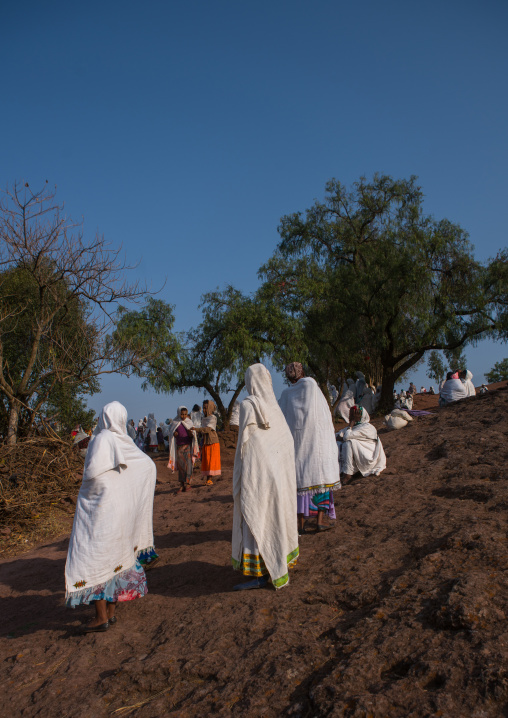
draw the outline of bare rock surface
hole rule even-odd
[[[65,609],[63,577],[68,537],[63,537],[0,564],[1,605],[0,678],[3,689],[2,715],[74,718],[112,716],[162,717],[227,716],[317,718],[332,716],[352,718],[445,717],[497,718],[508,715],[508,522],[508,392],[502,384],[488,394],[439,410],[436,397],[418,396],[414,407],[435,412],[396,432],[387,432],[376,419],[388,459],[388,469],[379,477],[356,478],[335,495],[337,522],[333,531],[301,537],[301,557],[287,588],[233,593],[233,586],[244,579],[229,566],[232,513],[231,481],[235,442],[228,436],[223,443],[223,478],[209,488],[197,476],[190,494],[176,494],[177,479],[167,471],[163,457],[157,458],[158,480],[154,510],[156,546],[163,560],[148,574],[149,594],[143,599],[118,606],[118,622],[104,634],[79,635],[79,628],[91,616],[91,608]]]

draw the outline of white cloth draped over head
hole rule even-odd
[[[192,422],[194,427],[201,427],[202,423],[203,414],[201,410],[201,409],[197,411],[192,411],[190,414],[190,418]]]
[[[338,435],[344,443],[341,449],[341,469],[347,473],[352,469],[346,469],[343,465],[343,458],[348,457],[349,462],[346,458],[346,463],[359,471],[363,476],[372,475],[379,475],[386,467],[386,456],[375,427],[370,424],[370,416],[363,410],[360,422],[353,427],[348,427],[340,431]]]
[[[148,416],[147,424],[144,436],[145,440],[149,435],[149,445],[153,446],[158,444],[157,437],[157,426],[155,418],[153,413],[150,413]]]
[[[472,381],[473,375],[468,369],[466,372],[466,378],[467,379],[463,380],[463,384],[465,387],[467,391],[467,395],[470,396],[476,396],[476,391],[474,385]]]
[[[235,426],[239,426],[240,406],[240,402],[236,401],[233,407],[230,421],[230,425]]]
[[[169,427],[168,435],[169,451],[168,468],[173,472],[177,471],[176,456],[177,448],[174,433],[182,423],[188,430],[193,429],[193,424],[188,415],[184,421],[181,420],[181,410],[183,409],[188,410],[184,405],[178,407],[177,414]],[[199,448],[196,433],[192,431],[191,456],[193,465],[194,464],[199,455]]]
[[[346,423],[349,423],[349,411],[351,407],[355,405],[355,393],[352,389],[347,389],[340,400],[338,406],[338,412],[342,418]]]
[[[104,583],[135,565],[137,555],[153,547],[153,530],[152,526],[153,500],[156,478],[156,469],[152,460],[138,449],[126,432],[127,410],[117,401],[108,404],[104,407],[99,418],[98,433],[90,442],[86,458],[82,483],[78,497],[65,570],[66,590],[67,595],[76,593]]]
[[[439,403],[442,406],[468,397],[467,389],[461,381],[460,379],[450,379],[446,381],[441,389]]]
[[[271,375],[263,364],[254,364],[246,370],[245,381],[249,396],[241,402],[240,409],[239,429],[233,476],[234,513],[233,522],[232,549],[233,565],[237,566],[241,564],[247,537],[251,534],[253,543],[257,546],[275,587],[280,588],[288,582],[288,556],[297,557],[298,550],[297,511],[297,496],[293,438],[273,392]]]
[[[127,425],[127,432],[129,436],[133,441],[135,440],[137,435],[136,430],[134,426],[130,421]]]
[[[314,379],[310,377],[303,377],[282,392],[279,403],[294,438],[296,471],[298,493],[313,490],[340,487],[340,469],[338,461],[338,452],[333,424],[329,406],[322,392]]]
[[[370,387],[366,385],[363,395],[361,399],[361,406],[369,412],[369,413],[373,413],[374,394],[374,390]]]
[[[384,421],[388,429],[393,430],[397,430],[405,427],[413,418],[409,413],[401,409],[396,408],[388,415],[384,416]]]

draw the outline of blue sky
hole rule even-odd
[[[257,268],[270,256],[278,240],[277,227],[281,215],[304,209],[323,196],[325,182],[333,176],[347,184],[377,171],[399,177],[417,175],[425,193],[427,213],[460,223],[469,233],[479,259],[486,259],[506,244],[505,220],[508,154],[506,78],[508,74],[507,28],[508,4],[503,0],[410,3],[397,0],[353,2],[292,0],[250,3],[188,1],[45,3],[27,2],[2,6],[0,37],[3,73],[0,121],[0,184],[24,178],[36,189],[48,178],[73,218],[84,217],[85,233],[92,237],[97,229],[115,246],[122,244],[129,262],[140,262],[133,274],[156,288],[168,280],[160,297],[176,305],[177,328],[183,330],[200,323],[199,294],[229,283],[249,292],[257,287]],[[114,398],[124,402],[135,419],[153,409],[160,419],[173,415],[182,398],[142,392],[138,379],[104,378],[102,393],[91,399],[93,409]],[[507,346],[489,342],[467,352],[477,385],[494,363],[508,354]],[[417,385],[428,384],[424,367],[413,374]],[[191,390],[184,399],[192,403],[200,396]]]

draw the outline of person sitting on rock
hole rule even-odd
[[[350,426],[337,433],[340,450],[340,464],[343,484],[350,481],[354,473],[358,471],[364,476],[373,475],[379,475],[386,467],[386,458],[384,450],[375,428],[370,422],[370,418],[367,412],[361,407],[354,405],[350,411]]]

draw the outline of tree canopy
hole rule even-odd
[[[299,325],[260,296],[247,296],[230,286],[221,291],[209,292],[202,297],[202,321],[197,327],[185,332],[175,333],[173,307],[163,301],[150,298],[141,310],[122,310],[113,338],[118,349],[123,345],[133,354],[132,364],[134,372],[144,380],[143,387],[166,393],[180,392],[193,387],[208,393],[215,403],[225,426],[229,423],[234,404],[243,388],[245,371],[250,364],[268,359],[283,362],[287,347],[296,347],[299,334]],[[119,353],[119,362],[125,362],[126,357]]]
[[[62,207],[55,203],[54,194],[46,187],[35,193],[25,184],[6,191],[0,204],[0,397],[9,442],[15,443],[23,413],[28,415],[29,421],[49,403],[54,407],[58,397],[67,405],[71,400],[79,403],[79,397],[98,390],[97,377],[103,373],[113,371],[111,364],[114,358],[111,343],[106,339],[118,301],[139,299],[147,293],[136,284],[127,284],[124,275],[127,268],[119,259],[119,250],[112,250],[100,235],[85,243],[80,227],[62,215]]]
[[[281,308],[300,320],[309,353],[308,363],[316,375],[329,372],[335,357],[336,379],[338,366],[366,369],[372,374],[378,373],[383,385],[382,403],[389,406],[395,382],[432,350],[452,350],[487,336],[503,335],[507,326],[507,257],[504,252],[485,265],[475,260],[467,234],[460,226],[445,219],[437,220],[423,213],[423,194],[415,178],[396,180],[384,175],[375,175],[371,182],[362,177],[349,190],[335,179],[327,183],[325,202],[317,202],[304,213],[283,216],[279,229],[281,240],[274,255],[261,269],[265,290]]]
[[[492,383],[504,381],[508,381],[508,358],[506,358],[501,361],[495,363],[493,368],[487,373],[485,375],[489,383]]]

